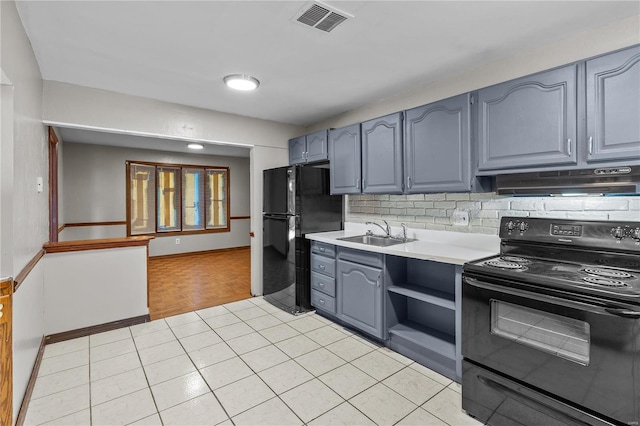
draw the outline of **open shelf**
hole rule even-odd
[[[388,291],[394,293],[402,295],[428,303],[446,308],[451,310],[455,310],[454,294],[450,293],[446,293],[441,291],[421,286],[409,284],[404,284],[401,286],[392,286],[388,288]]]
[[[452,360],[456,360],[455,337],[412,321],[404,321],[389,328],[389,333],[392,339],[394,336],[430,350]]]

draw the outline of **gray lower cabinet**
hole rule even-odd
[[[330,130],[328,143],[329,147],[330,173],[330,190],[331,194],[356,194],[361,193],[361,142],[360,123],[342,128]]]
[[[403,144],[402,113],[396,113],[361,123],[362,143],[362,193],[379,193],[390,194],[403,192],[403,156],[402,152]]]
[[[458,382],[461,377],[461,344],[460,340],[461,310],[461,266],[431,261],[391,256],[387,255],[385,261],[387,270],[385,310],[389,339],[388,344],[390,348]]]
[[[311,305],[322,311],[336,316],[337,311],[336,294],[335,271],[335,246],[316,241],[312,241],[311,246]]]
[[[307,163],[328,160],[328,149],[327,130],[323,130],[311,134],[294,138],[289,140],[289,163],[290,165]]]
[[[405,111],[404,168],[406,179],[405,193],[416,193],[470,191],[471,187],[470,93]]]
[[[588,145],[587,162],[632,159],[640,159],[640,45],[632,48],[599,57],[586,62],[586,79],[587,131]]]
[[[383,256],[380,254],[338,247],[338,252],[336,274],[337,284],[337,315],[340,320],[370,335],[380,339],[385,339],[383,296]]]
[[[479,171],[558,165],[570,165],[577,164],[576,144],[577,130],[577,104],[576,100],[577,82],[577,64],[568,66],[503,83],[479,90],[478,95],[478,111],[477,130],[479,163],[478,167]]]

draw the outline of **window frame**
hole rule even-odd
[[[127,160],[126,165],[126,231],[127,237],[143,235],[159,237],[168,236],[190,235],[229,232],[231,220],[230,207],[230,168],[226,166],[196,165],[190,164],[167,163]],[[157,175],[159,167],[171,168],[175,168],[179,170],[179,174],[178,178],[180,195],[177,211],[180,217],[180,230],[172,231],[158,231],[158,224],[156,219],[155,232],[131,234],[131,190],[130,169],[132,165],[153,166],[156,178],[154,192],[156,199],[153,215],[157,218],[159,204],[157,200],[158,188]],[[208,219],[206,208],[204,209],[203,216],[204,229],[198,230],[183,230],[183,199],[182,195],[183,189],[183,169],[202,169],[205,177],[208,170],[223,171],[226,178],[224,196],[225,196],[226,224],[224,227],[210,228],[207,229],[206,224]],[[206,185],[204,178],[201,184]]]

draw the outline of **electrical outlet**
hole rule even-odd
[[[453,225],[456,226],[469,226],[469,212],[467,211],[455,210],[453,214]]]
[[[176,238],[175,240],[175,244],[178,245],[180,244],[180,238]]]

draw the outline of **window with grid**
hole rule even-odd
[[[179,233],[224,232],[230,230],[229,206],[229,169],[225,167],[195,166],[171,164],[127,162],[127,234],[133,235]]]

